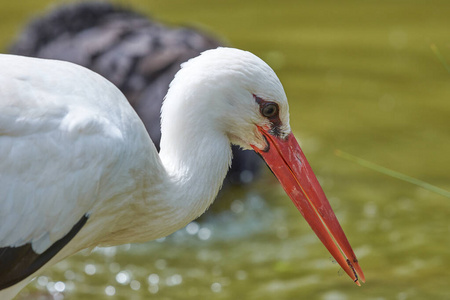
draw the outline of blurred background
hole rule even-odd
[[[60,263],[31,283],[20,295],[18,299],[337,299],[450,299],[450,199],[427,190],[364,167],[336,155],[336,150],[341,150],[450,191],[450,73],[441,59],[450,60],[450,2],[446,1],[278,1],[231,1],[133,0],[116,2],[169,26],[188,26],[207,33],[224,44],[251,51],[266,61],[278,74],[290,101],[291,126],[323,187],[366,275],[367,283],[358,288],[336,264],[298,212],[270,172],[265,171],[249,185],[227,187],[207,214],[169,237],[144,244],[95,249],[93,253],[83,252]],[[70,2],[24,0],[20,1],[3,1],[0,5],[0,50],[6,52],[29,20]]]

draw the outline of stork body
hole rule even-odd
[[[82,67],[65,62],[36,59],[0,54],[0,171],[0,299],[10,299],[37,273],[81,249],[146,241],[165,236],[181,228],[204,212],[217,195],[231,161],[231,142],[247,149],[253,149],[262,155],[289,195],[331,253],[354,280],[363,276],[353,252],[304,156],[290,131],[287,99],[280,82],[268,65],[250,53],[234,49],[221,48],[208,51],[186,63],[173,80],[162,109],[161,148],[159,155],[141,121],[120,91],[104,78]]]

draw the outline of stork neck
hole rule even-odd
[[[176,216],[180,221],[184,225],[201,215],[211,204],[215,198],[222,184],[225,177],[231,161],[231,149],[229,140],[225,135],[215,131],[211,128],[201,126],[180,131],[166,130],[162,131],[160,158],[167,172],[169,180],[167,191],[170,191],[170,200],[180,215]]]
[[[211,204],[215,198],[221,186],[231,161],[231,148],[228,138],[210,130],[189,130],[181,132],[177,130],[162,130],[161,149],[159,154],[160,162],[154,165],[152,159],[148,159],[148,165],[144,162],[140,167],[143,172],[137,172],[138,181],[133,183],[131,190],[133,202],[128,207],[133,209],[125,209],[114,201],[129,203],[130,199],[121,194],[111,198],[115,205],[103,205],[96,209],[96,214],[104,216],[95,218],[98,222],[91,222],[87,224],[93,228],[99,228],[106,217],[121,215],[120,219],[116,217],[111,221],[112,226],[107,228],[101,237],[96,236],[95,241],[99,244],[106,246],[132,242],[142,242],[166,236],[183,227],[203,213]],[[121,210],[111,215],[111,208]],[[151,174],[144,171],[149,169]]]

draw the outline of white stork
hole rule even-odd
[[[280,82],[273,70],[259,58],[248,52],[227,47],[207,51],[184,64],[173,80],[162,108],[161,149],[158,154],[143,124],[121,92],[111,83],[94,72],[70,63],[0,54],[0,299],[12,299],[38,272],[85,248],[146,241],[166,236],[181,228],[200,215],[210,206],[219,190],[231,161],[231,143],[253,150],[262,156],[289,196],[325,246],[348,275],[358,284],[365,279],[356,257],[307,161],[290,129],[287,98]]]

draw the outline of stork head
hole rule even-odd
[[[173,101],[180,101],[169,106],[182,110],[187,114],[192,114],[185,119],[206,131],[212,128],[217,132],[226,135],[231,142],[245,149],[253,149],[261,156],[278,179],[286,192],[322,242],[349,276],[359,285],[359,280],[364,281],[364,276],[357,259],[317,179],[291,131],[289,123],[289,111],[287,98],[281,83],[273,70],[262,60],[249,52],[228,48],[219,48],[204,52],[199,56],[183,64],[172,83],[167,96]],[[163,116],[170,114],[163,105]]]

